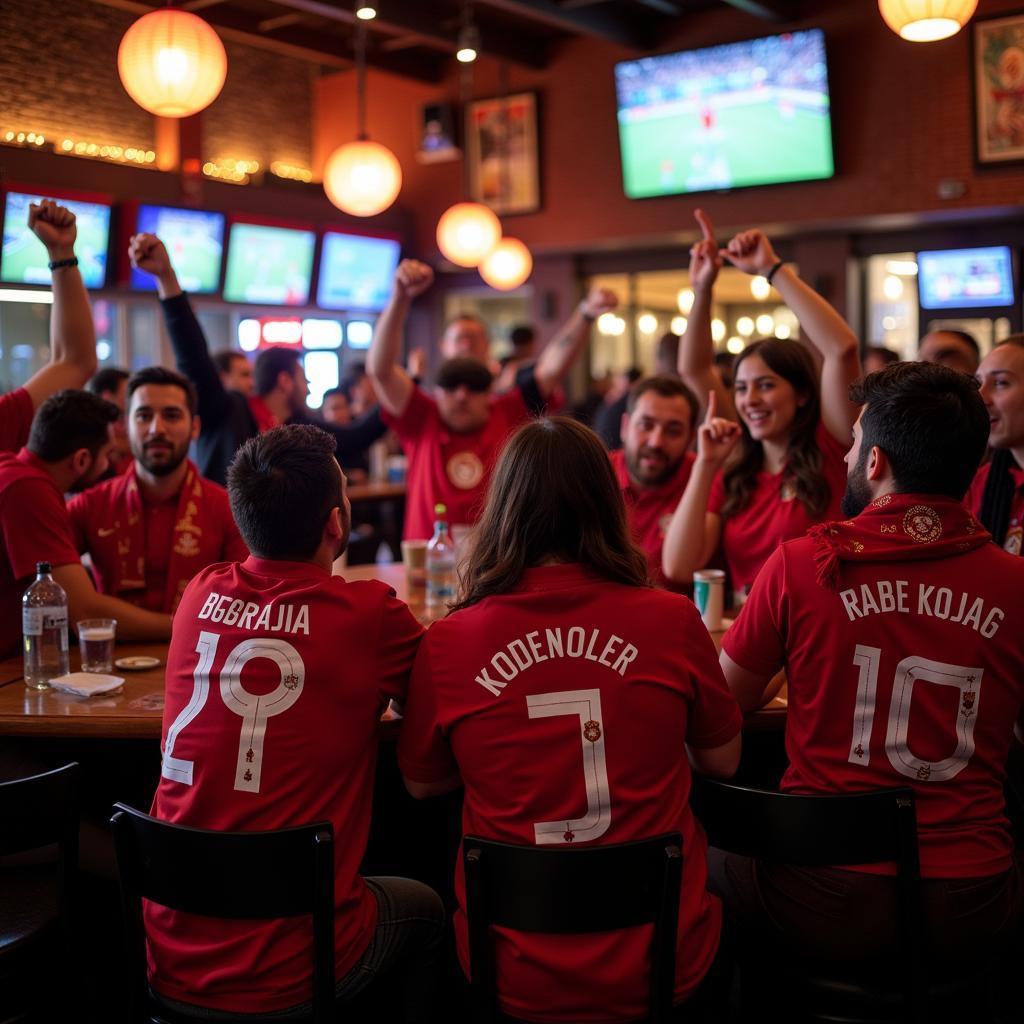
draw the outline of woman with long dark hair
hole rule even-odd
[[[730,776],[738,764],[740,715],[722,679],[713,643],[689,599],[650,586],[645,556],[630,540],[623,499],[606,453],[594,432],[569,418],[550,418],[525,424],[509,441],[496,467],[453,612],[429,629],[418,656],[399,741],[399,762],[412,795],[429,796],[465,784],[463,832],[525,845],[612,844],[680,830],[684,848],[675,993],[678,1002],[692,999],[716,956],[721,907],[706,890],[706,841],[689,808],[690,762],[709,774]],[[558,936],[500,931],[495,937],[501,1011],[534,1021],[629,1020],[646,1015],[649,927],[614,933]],[[468,962],[465,918],[456,916],[457,945],[464,968]],[[465,897],[460,859],[455,882],[460,904]]]
[[[686,490],[674,514],[663,545],[663,570],[671,580],[688,581],[694,571],[708,565],[720,547],[734,593],[746,591],[764,562],[781,542],[801,536],[814,523],[839,516],[846,478],[845,457],[857,411],[848,398],[848,387],[861,376],[857,338],[836,311],[779,259],[767,237],[759,230],[739,234],[719,252],[708,220],[698,216],[705,237],[691,250],[691,276],[696,298],[681,346],[680,367],[687,384],[706,387],[714,354],[709,326],[710,296],[723,256],[739,269],[768,278],[800,321],[801,329],[822,358],[820,379],[809,349],[793,341],[774,338],[749,343],[734,364],[734,399],[740,425],[716,416],[716,397],[709,396],[708,412],[698,434],[698,455]]]

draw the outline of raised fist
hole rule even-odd
[[[422,262],[412,259],[406,259],[401,261],[395,272],[394,287],[396,293],[408,299],[414,299],[426,291],[434,281],[434,272],[430,266]]]
[[[76,216],[70,210],[52,200],[45,199],[38,203],[30,204],[29,209],[28,225],[48,250],[51,259],[72,255],[77,235]]]
[[[159,277],[171,270],[171,263],[164,244],[155,234],[141,233],[131,237],[129,249],[129,256],[132,266],[153,276]]]
[[[585,316],[595,319],[605,313],[613,311],[618,305],[618,298],[615,292],[605,288],[593,287],[580,305],[580,310]]]
[[[721,252],[735,267],[749,274],[765,276],[778,261],[778,257],[770,242],[761,230],[751,230],[736,235]]]

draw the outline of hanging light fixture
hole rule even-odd
[[[227,59],[224,46],[216,32],[202,19],[186,11],[168,8],[150,12],[133,23],[122,38],[118,50],[118,72],[123,86],[134,101],[144,109],[158,116],[181,118],[197,113],[209,105],[220,93],[226,77]]]
[[[377,11],[375,3],[365,2],[357,2],[355,12],[356,19],[365,20],[372,20],[377,17]]]
[[[505,236],[479,265],[479,272],[484,281],[492,287],[499,290],[509,290],[517,288],[527,280],[532,270],[532,257],[526,245],[517,238]]]
[[[368,139],[366,128],[366,24],[362,19],[356,29],[357,114],[357,140],[338,147],[328,158],[324,166],[323,183],[325,192],[332,203],[343,211],[353,216],[366,217],[373,216],[389,208],[398,196],[402,183],[401,167],[395,155],[384,146]]]
[[[887,25],[905,40],[916,42],[927,42],[940,40],[956,34],[967,22],[974,13],[977,6],[977,0],[879,0],[879,9]]]
[[[457,41],[456,60],[464,64],[470,64],[476,61],[481,48],[481,39],[479,31],[472,19],[472,0],[464,0],[462,7],[461,25]]]
[[[451,262],[464,267],[477,267],[500,241],[502,233],[499,219],[491,209],[479,203],[460,202],[446,210],[439,220],[436,233],[437,243],[443,255]]]

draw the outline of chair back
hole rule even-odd
[[[494,954],[488,929],[494,925],[527,932],[552,933],[585,933],[654,924],[654,934],[651,949],[651,1021],[668,1021],[672,1010],[682,862],[682,839],[680,833],[669,833],[648,839],[606,846],[554,847],[519,846],[468,835],[463,840],[469,946],[475,1021],[481,1024],[494,1020],[497,1013]]]
[[[319,1023],[334,1019],[335,960],[334,941],[334,874],[333,831],[329,821],[267,832],[219,832],[163,822],[118,802],[111,820],[117,856],[123,913],[132,968],[135,1007],[166,1020],[174,1018],[151,997],[147,983],[142,899],[179,911],[221,918],[245,920],[311,916],[314,944],[312,1020]]]

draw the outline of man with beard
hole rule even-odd
[[[27,445],[17,453],[0,453],[0,635],[0,657],[15,654],[21,641],[21,596],[35,574],[37,562],[50,562],[53,577],[67,593],[70,623],[86,618],[107,617],[118,619],[118,637],[127,640],[162,640],[170,636],[170,616],[155,614],[96,591],[81,561],[63,494],[87,488],[106,470],[109,452],[113,444],[112,425],[119,417],[117,406],[86,391],[63,390],[44,401],[34,418]]]
[[[695,456],[690,450],[698,407],[696,396],[677,378],[663,375],[645,378],[631,388],[621,424],[623,447],[608,454],[624,496],[633,539],[646,553],[652,582],[675,589],[686,589],[671,584],[661,571],[662,549],[665,532],[688,481]]]
[[[249,554],[232,517],[225,489],[203,477],[187,456],[190,443],[198,435],[200,423],[195,413],[194,392],[187,378],[159,366],[137,372],[128,383],[128,431],[134,469],[74,497],[68,507],[79,549],[90,553],[98,589],[151,611],[173,613],[188,582],[197,572],[216,562],[244,560]]]
[[[991,543],[990,536],[961,503],[988,441],[989,417],[974,379],[943,366],[907,361],[874,373],[851,387],[851,398],[863,407],[853,432],[843,510],[852,519],[813,526],[806,537],[783,544],[766,562],[736,623],[724,637],[721,661],[728,683],[745,710],[758,706],[768,680],[785,664],[788,680],[787,752],[791,763],[780,786],[787,793],[838,794],[900,786],[914,789],[930,963],[985,957],[1014,927],[1021,913],[1020,881],[1003,799],[1004,769],[1024,701],[1024,563]],[[730,856],[719,857],[711,871],[720,891],[742,924],[772,935],[781,929],[807,956],[840,960],[891,957],[899,948],[895,880],[890,867],[801,869]]]

